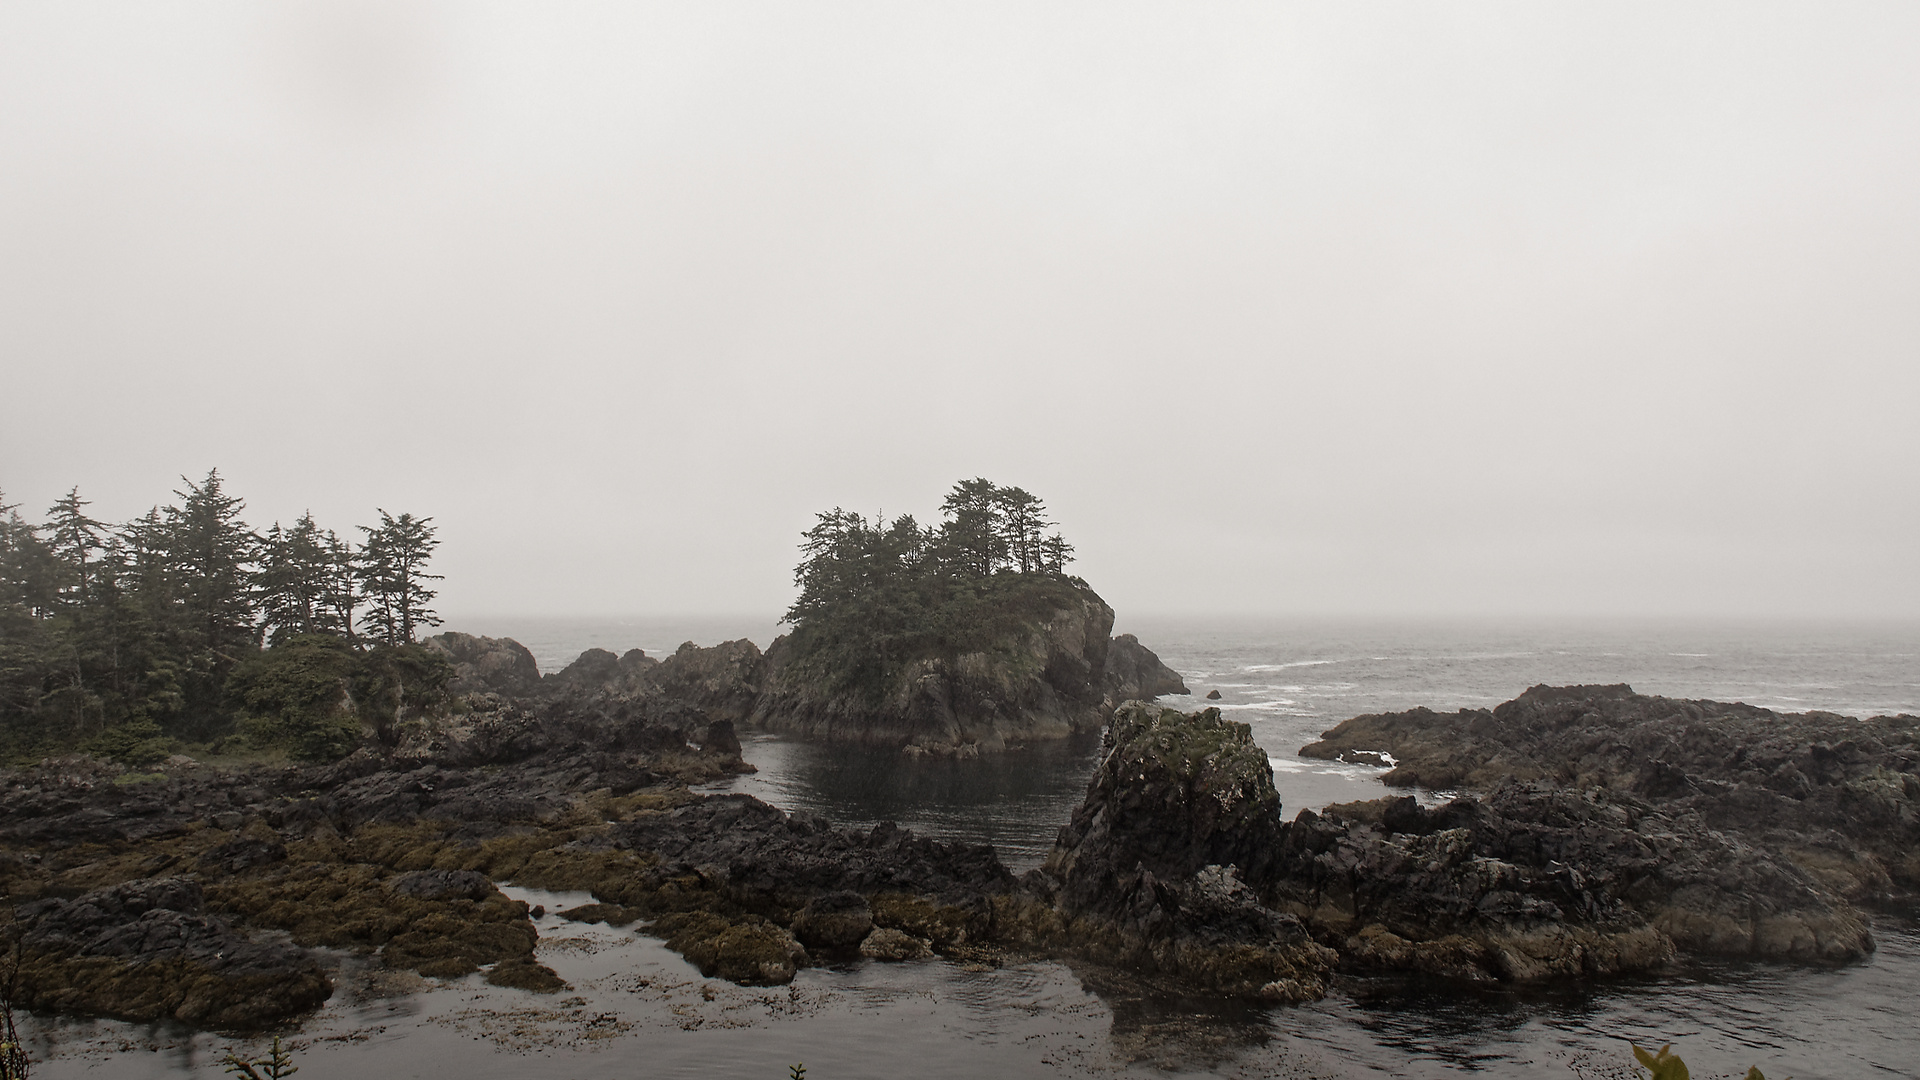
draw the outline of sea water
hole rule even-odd
[[[1294,1008],[1144,991],[1125,972],[1054,962],[982,965],[862,963],[804,970],[789,988],[747,989],[705,979],[657,942],[629,931],[544,920],[539,956],[574,987],[546,998],[485,985],[478,977],[419,989],[348,954],[336,955],[336,997],[289,1035],[305,1080],[376,1077],[780,1077],[802,1062],[809,1077],[1166,1075],[1334,1077],[1623,1077],[1632,1075],[1628,1045],[1673,1043],[1699,1077],[1737,1076],[1756,1063],[1772,1077],[1920,1077],[1920,1036],[1911,1021],[1912,986],[1920,985],[1920,921],[1884,913],[1874,921],[1879,950],[1864,962],[1832,967],[1718,961],[1685,963],[1652,978],[1514,989],[1344,980],[1324,1002]],[[1166,700],[1183,708],[1212,704],[1249,725],[1272,761],[1286,812],[1388,793],[1374,768],[1304,760],[1294,752],[1340,719],[1422,705],[1441,711],[1493,705],[1537,683],[1631,683],[1637,691],[1860,716],[1920,712],[1920,627],[1734,624],[1582,625],[1247,623],[1165,620],[1124,625],[1184,676],[1193,695]],[[993,844],[1016,870],[1036,865],[1083,791],[1099,750],[1093,739],[1046,744],[972,761],[920,759],[749,734],[743,751],[759,772],[717,785],[858,826],[890,819],[926,835]],[[220,1054],[259,1045],[160,1026],[28,1017],[37,1077],[217,1075]],[[668,653],[683,640],[771,639],[773,628],[748,620],[484,620],[461,629],[520,638],[551,671],[589,647]],[[585,899],[509,890],[551,910]]]

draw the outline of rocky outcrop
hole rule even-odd
[[[253,942],[207,912],[200,885],[186,878],[133,880],[68,899],[50,898],[22,905],[15,911],[20,953],[15,1000],[27,1008],[101,1015],[139,1021],[171,1019],[203,1027],[230,1029],[260,1027],[314,1008],[329,997],[333,987],[311,955],[293,945]]]
[[[1858,902],[1885,902],[1892,891],[1920,889],[1920,717],[1902,716],[1857,720],[1828,713],[1782,714],[1746,705],[1639,695],[1623,684],[1614,686],[1536,687],[1493,709],[1441,714],[1423,709],[1348,719],[1299,752],[1310,758],[1360,760],[1390,755],[1396,766],[1383,779],[1390,785],[1488,790],[1510,779],[1543,781],[1576,791],[1598,789],[1644,801],[1675,820],[1688,817],[1787,859],[1826,890]]]
[[[741,724],[751,716],[766,679],[767,660],[751,640],[739,639],[704,648],[685,642],[652,673],[653,683],[667,698],[697,706],[713,717]]]
[[[534,658],[526,648],[512,639],[484,637],[455,632],[446,632],[426,638],[422,643],[424,647],[447,658],[453,664],[455,675],[448,688],[455,693],[491,693],[522,695],[534,692],[540,684],[540,674]]]
[[[1150,700],[1161,695],[1184,695],[1190,692],[1179,673],[1164,664],[1154,652],[1142,645],[1132,633],[1114,636],[1108,647],[1102,678],[1108,708],[1115,708],[1127,701]]]
[[[1249,726],[1225,721],[1214,708],[1190,716],[1144,703],[1132,703],[1116,711],[1106,756],[1043,869],[1031,876],[1030,885],[1050,901],[1071,947],[1097,958],[1139,966],[1213,989],[1285,1000],[1308,1000],[1322,995],[1336,955],[1312,941],[1300,919],[1267,906],[1247,883],[1265,875],[1278,849],[1280,803],[1265,754],[1253,743]]]
[[[1103,679],[1114,612],[1096,596],[1083,588],[1039,617],[1026,620],[989,648],[956,656],[925,659],[908,664],[887,687],[877,690],[836,690],[796,660],[791,637],[779,638],[768,651],[765,689],[755,703],[750,722],[756,726],[819,738],[912,747],[935,752],[990,751],[1032,740],[1060,738],[1098,730],[1107,717]]]

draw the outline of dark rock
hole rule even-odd
[[[1221,700],[1222,696],[1216,688],[1208,692],[1205,696],[1207,700],[1214,701]]]
[[[511,639],[499,639],[454,632],[446,632],[426,638],[421,645],[446,657],[454,664],[455,676],[448,688],[456,693],[478,693],[489,692],[512,695],[529,694],[538,688],[541,679],[537,664],[528,649]]]
[[[752,716],[767,676],[767,660],[755,644],[744,638],[705,648],[687,642],[658,666],[652,677],[660,692],[668,698],[695,706],[716,719],[738,723]]]
[[[1267,873],[1277,852],[1279,800],[1265,754],[1252,741],[1249,726],[1222,720],[1214,708],[1190,715],[1144,703],[1129,703],[1115,713],[1111,748],[1034,885],[1048,892],[1076,947],[1100,959],[1129,963],[1221,991],[1297,1001],[1321,997],[1337,956],[1311,940],[1299,918],[1264,905],[1245,881]]]
[[[1495,708],[1440,714],[1425,710],[1357,717],[1340,724],[1300,751],[1302,756],[1353,761],[1389,754],[1398,764],[1383,780],[1391,785],[1490,790],[1509,780],[1537,780],[1576,790],[1596,788],[1632,793],[1677,818],[1696,814],[1706,827],[1730,833],[1793,863],[1837,895],[1866,901],[1884,897],[1890,885],[1920,891],[1920,887],[1920,718],[1904,716],[1857,720],[1828,713],[1780,714],[1747,705],[1638,695],[1625,685],[1575,687],[1537,687]],[[1811,838],[1831,834],[1835,844],[1815,845]]]
[[[807,947],[842,948],[859,945],[874,928],[873,912],[867,899],[856,892],[842,890],[817,896],[807,902],[796,915],[791,928],[795,936]]]
[[[69,899],[44,899],[17,907],[21,957],[16,1001],[28,1008],[105,1015],[140,1021],[169,1018],[208,1028],[249,1028],[277,1022],[319,1006],[331,993],[331,986],[315,960],[304,950],[290,945],[254,943],[233,931],[225,921],[205,914],[201,888],[190,880],[173,878],[131,881]]]
[[[1113,610],[1089,590],[1078,588],[1043,613],[1009,616],[1004,634],[983,651],[924,659],[905,664],[889,685],[876,691],[835,689],[814,672],[796,664],[791,636],[777,639],[766,654],[765,688],[753,705],[752,725],[828,739],[896,746],[915,746],[936,752],[995,751],[1029,740],[1061,738],[1098,729],[1107,717],[1104,677]]]
[[[602,690],[617,682],[625,672],[617,655],[602,648],[590,648],[559,672],[547,675],[544,682],[547,689],[586,691]]]
[[[469,870],[423,870],[402,874],[389,882],[388,887],[394,894],[421,900],[436,900],[465,899],[477,901],[486,899],[493,891],[493,884],[485,875]]]
[[[1163,694],[1185,694],[1190,693],[1180,675],[1164,664],[1156,654],[1144,646],[1131,633],[1112,637],[1107,650],[1102,676],[1108,706],[1114,708],[1127,701],[1152,699]]]

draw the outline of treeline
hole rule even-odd
[[[883,695],[906,666],[924,659],[986,649],[1025,620],[1043,615],[1066,593],[1085,588],[1085,583],[1065,573],[1074,548],[1054,529],[1042,500],[1026,491],[977,478],[958,482],[941,504],[942,522],[923,527],[909,514],[887,521],[838,508],[818,514],[815,526],[803,533],[802,558],[794,573],[799,595],[782,619],[794,627],[791,642],[797,664],[835,688]]]
[[[76,488],[54,503],[37,525],[0,497],[0,752],[13,759],[82,747],[137,758],[183,742],[203,745],[240,732],[259,744],[280,740],[302,757],[324,757],[350,746],[362,713],[385,694],[395,713],[422,683],[445,682],[413,642],[417,631],[439,624],[427,565],[438,543],[430,519],[379,511],[379,525],[359,527],[354,540],[322,527],[308,514],[260,533],[242,521],[243,500],[227,492],[217,470],[173,493],[177,501],[115,526],[93,519]],[[324,719],[324,738],[303,730]]]

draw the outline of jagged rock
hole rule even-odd
[[[1163,663],[1155,653],[1141,644],[1132,633],[1114,636],[1108,646],[1102,675],[1108,707],[1115,708],[1126,701],[1149,700],[1164,694],[1185,694],[1190,693],[1180,675]]]
[[[529,694],[537,689],[541,678],[536,661],[526,648],[513,639],[482,637],[456,632],[446,632],[426,638],[422,643],[426,648],[446,656],[454,665],[455,675],[448,688],[455,693],[476,693],[489,692],[513,695]]]
[[[92,891],[74,899],[45,899],[16,908],[21,952],[16,1002],[29,1008],[105,1015],[140,1021],[171,1019],[213,1028],[250,1028],[276,1022],[317,1007],[331,994],[331,985],[313,957],[292,945],[255,943],[234,932],[225,921],[205,914],[202,889],[189,879],[142,879]]]
[[[1111,747],[1043,869],[1031,877],[1030,885],[1049,894],[1075,948],[1102,960],[1130,963],[1224,992],[1298,1001],[1322,996],[1337,955],[1312,941],[1298,918],[1265,905],[1243,879],[1265,874],[1277,851],[1279,800],[1265,753],[1253,743],[1249,726],[1222,720],[1215,708],[1190,715],[1144,703],[1130,703],[1115,712]]]
[[[685,642],[653,672],[652,678],[661,693],[674,700],[685,702],[701,709],[714,718],[741,723],[752,716],[766,677],[766,659],[754,643],[744,638],[704,648]]]
[[[1920,717],[1902,716],[1857,720],[1828,713],[1779,714],[1752,706],[1639,695],[1626,686],[1535,687],[1496,708],[1440,714],[1424,710],[1352,718],[1300,751],[1305,757],[1357,761],[1391,755],[1397,766],[1383,778],[1390,785],[1489,789],[1509,779],[1544,781],[1576,790],[1596,788],[1637,795],[1677,817],[1696,813],[1708,828],[1738,834],[1757,847],[1783,856],[1841,897],[1883,903],[1893,887],[1920,888]]]

